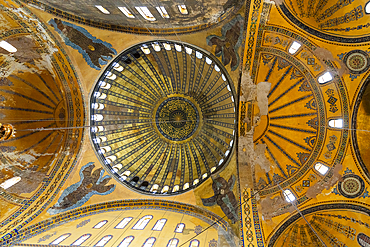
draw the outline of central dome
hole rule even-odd
[[[218,60],[209,53],[192,45],[170,41],[155,41],[142,43],[129,48],[116,57],[96,83],[90,100],[91,106],[91,135],[94,147],[102,163],[119,182],[141,192],[154,194],[176,194],[196,187],[227,163],[233,149],[235,129],[235,93],[226,71]]]

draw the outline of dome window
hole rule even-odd
[[[192,53],[192,49],[187,47],[185,47],[186,54],[187,52],[190,56]]]
[[[332,119],[328,121],[328,126],[334,128],[342,128],[343,126],[343,119]]]
[[[294,41],[289,48],[288,52],[291,54],[295,54],[301,46],[301,44],[295,41]]]
[[[148,8],[144,6],[140,6],[142,7],[135,7],[138,12],[143,16],[143,18],[149,21],[153,21],[157,20],[155,18]]]
[[[111,147],[109,146],[105,146],[100,149],[100,153],[103,154],[108,152],[111,151]]]
[[[6,41],[2,40],[1,42],[0,40],[0,47],[11,53],[17,52],[17,49],[12,45]]]
[[[202,179],[206,179],[208,175],[206,174],[208,173],[204,173],[202,176]]]
[[[14,177],[7,180],[0,184],[0,187],[4,188],[2,189],[7,189],[11,187],[20,181],[21,181],[21,177],[17,176],[18,177]]]
[[[129,237],[125,237],[118,247],[128,247],[130,245],[134,238],[133,236],[127,236]]]
[[[125,69],[118,63],[115,63],[113,68],[117,71],[120,72],[121,72]]]
[[[158,191],[159,185],[158,184],[154,184],[150,190],[151,192],[156,193]]]
[[[161,49],[160,45],[156,42],[154,43],[152,43],[153,49],[157,52],[159,52]]]
[[[172,191],[172,192],[176,192],[179,191],[179,185],[175,185]]]
[[[195,185],[199,183],[199,179],[195,179],[193,182],[193,185]]]
[[[110,13],[107,9],[100,5],[95,5],[95,7],[103,13],[106,14],[110,14]]]
[[[325,72],[324,74],[319,77],[318,78],[318,82],[321,84],[323,84],[333,80],[333,78],[330,72]]]
[[[107,156],[106,161],[109,165],[110,164],[116,160],[117,158],[117,156],[116,155],[112,155],[108,157]]]
[[[217,72],[220,72],[220,68],[216,65],[214,67]]]
[[[183,190],[185,190],[189,188],[189,183],[185,183],[183,187]]]
[[[70,236],[72,235],[69,233],[65,234],[64,234],[59,237],[49,244],[52,245],[57,245],[66,239]]]
[[[92,103],[92,108],[95,109],[100,110],[104,109],[104,104],[98,103]]]
[[[148,54],[150,54],[150,50],[148,46],[144,44],[141,48],[141,49],[143,52],[143,53],[147,55]]]
[[[191,241],[189,247],[199,247],[200,243],[199,240],[195,239]]]
[[[365,5],[364,9],[366,14],[370,14],[370,1],[368,1]]]
[[[175,44],[175,47],[176,51],[181,52],[182,51],[182,47],[179,45]]]
[[[95,114],[94,116],[93,114],[91,120],[96,121],[102,121],[104,117],[102,116],[104,115],[99,114]]]
[[[164,186],[161,192],[162,193],[167,193],[169,189],[169,186]]]
[[[157,221],[152,230],[159,231],[161,231],[166,223],[167,219],[161,219]]]
[[[104,136],[99,136],[101,137],[94,138],[93,142],[94,140],[94,143],[98,143],[99,145],[99,143],[107,141],[107,138]]]
[[[169,51],[170,49],[171,51],[171,45],[167,43],[163,43],[164,48]]]
[[[163,6],[156,7],[157,10],[163,18],[170,18],[170,17],[166,10],[164,6]]]
[[[90,235],[92,234],[85,234],[83,235],[73,243],[70,245],[75,246],[79,246],[83,243],[92,236]]]
[[[92,127],[91,130],[93,132],[99,132],[104,131],[104,127],[102,126],[95,126],[97,127]]]
[[[296,200],[296,199],[295,195],[290,191],[292,190],[287,189],[283,191],[283,193],[284,197],[287,202],[292,202]]]
[[[104,221],[101,221],[92,228],[98,229],[102,228],[108,221],[106,220],[102,220]]]
[[[202,59],[203,56],[202,53],[201,53],[197,51],[196,52],[196,56],[198,59]]]
[[[113,171],[117,173],[121,168],[122,170],[123,165],[122,164],[118,164],[112,167]]]
[[[134,225],[135,226],[131,229],[138,230],[143,230],[149,222],[153,217],[154,216],[148,215],[143,217]]]
[[[185,224],[184,223],[181,223],[177,224],[175,231],[177,233],[182,233],[185,227]]]
[[[177,247],[179,242],[180,241],[176,238],[172,238],[174,239],[170,239],[167,245],[167,247]]]
[[[216,170],[216,167],[212,167],[210,170],[211,174],[212,173]]]
[[[135,16],[129,11],[127,7],[118,7],[118,8],[126,17],[131,18],[135,18]]]
[[[151,237],[149,238],[145,241],[145,242],[142,247],[152,247],[154,244],[156,240],[156,239],[155,237]]]
[[[179,10],[181,14],[186,15],[188,14],[188,11],[186,5],[178,5]]]
[[[106,245],[106,243],[108,243],[110,241],[113,236],[111,235],[106,235],[108,236],[104,236],[96,245],[93,246],[99,246],[101,247]]]
[[[329,167],[321,163],[316,163],[314,167],[316,171],[317,170],[321,175],[325,175],[328,172],[329,168]]]

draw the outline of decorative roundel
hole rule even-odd
[[[91,137],[97,154],[103,164],[118,181],[127,186],[141,192],[155,194],[176,194],[196,187],[226,164],[234,148],[236,119],[235,89],[224,67],[213,55],[192,45],[167,40],[141,43],[126,50],[116,57],[100,77],[93,90],[90,100]]]
[[[359,74],[363,73],[369,69],[370,65],[370,57],[368,53],[364,51],[360,50],[354,50],[347,53],[344,58],[344,61],[347,67],[350,69],[351,73],[355,74]]]
[[[365,186],[364,182],[360,176],[353,174],[348,174],[343,177],[343,181],[338,183],[338,189],[341,194],[345,197],[350,198],[354,198],[360,196],[364,192]]]

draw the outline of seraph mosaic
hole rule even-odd
[[[236,176],[232,175],[227,182],[223,177],[218,177],[213,180],[212,188],[214,192],[213,196],[209,198],[201,199],[204,206],[212,206],[216,205],[220,206],[222,210],[225,214],[232,222],[232,223],[236,223],[238,219],[237,212],[238,203],[235,196],[233,192],[233,188],[235,183],[235,177]]]
[[[103,168],[99,168],[94,171],[93,170],[95,167],[94,162],[90,162],[82,167],[79,172],[80,176],[80,181],[72,185],[65,189],[55,205],[48,209],[48,213],[52,215],[64,212],[81,206],[87,202],[93,195],[107,195],[113,192],[116,186],[112,184],[108,185],[107,184],[112,178],[108,175],[104,176],[105,172]]]
[[[242,43],[243,35],[243,27],[244,19],[241,15],[237,15],[236,17],[222,27],[221,31],[222,37],[215,35],[211,35],[206,38],[207,44],[210,46],[216,46],[215,51],[215,55],[218,57],[222,56],[222,62],[224,66],[228,65],[230,62],[231,69],[232,71],[236,70],[239,65],[240,57],[239,58],[238,50]]]
[[[56,18],[49,20],[49,24],[53,26],[56,31],[60,34],[66,44],[77,50],[83,57],[89,66],[97,70],[101,70],[101,65],[107,64],[108,60],[111,60],[113,55],[116,55],[117,53],[115,49],[113,49],[112,45],[93,36],[85,29],[70,23],[62,21]]]

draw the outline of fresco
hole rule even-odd
[[[54,18],[49,21],[49,22],[61,36],[66,44],[77,50],[83,57],[90,66],[95,69],[100,70],[102,65],[106,65],[108,61],[112,59],[113,55],[116,55],[117,53],[115,49],[113,49],[112,45],[97,38],[91,35],[87,30],[83,28],[67,22],[61,21],[60,19]]]
[[[55,205],[48,209],[48,213],[53,215],[59,213],[79,207],[86,203],[93,195],[107,195],[113,192],[116,186],[112,184],[108,185],[107,184],[112,178],[108,175],[104,176],[105,171],[101,168],[94,170],[95,166],[93,162],[89,162],[89,163],[82,167],[79,173],[80,177],[80,181],[70,186],[65,189]]]

